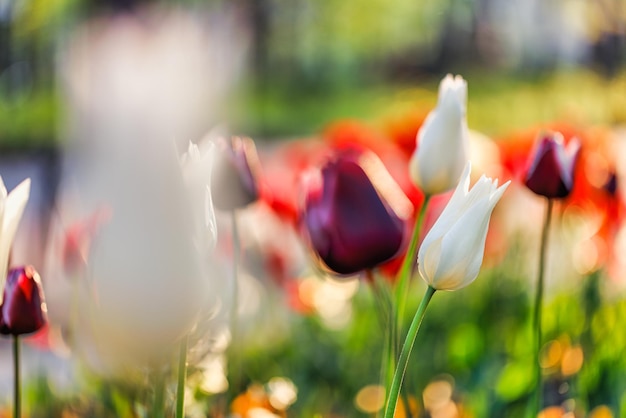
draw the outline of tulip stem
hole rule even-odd
[[[415,266],[417,254],[417,247],[428,204],[430,200],[430,195],[426,194],[419,212],[413,231],[409,246],[399,272],[397,283],[395,299],[396,303],[395,316],[397,331],[396,336],[402,331],[402,321],[406,304],[406,296],[410,280],[413,274]]]
[[[548,198],[545,217],[541,235],[540,252],[537,284],[534,304],[533,321],[533,326],[535,341],[534,361],[535,377],[535,390],[532,405],[533,410],[531,416],[533,418],[537,416],[541,408],[542,390],[542,382],[540,358],[540,352],[542,345],[542,311],[544,284],[544,279],[546,259],[546,255],[548,244],[548,235],[551,222],[553,207],[553,200]]]
[[[236,209],[231,212],[232,227],[233,275],[233,287],[230,316],[231,326],[231,347],[229,359],[233,372],[232,377],[232,386],[236,392],[233,393],[238,393],[241,380],[241,365],[233,347],[239,347],[238,311],[239,309],[239,269],[241,245],[240,240]]]
[[[20,341],[18,335],[13,335],[13,352],[14,374],[14,418],[21,418],[21,399],[20,376]]]
[[[378,278],[376,278],[371,269],[367,269],[365,272],[366,281],[369,285],[372,291],[375,307],[376,305],[377,318],[382,331],[386,332],[389,322],[389,316],[390,312],[389,299],[388,295],[382,287],[384,285],[378,282]]]
[[[385,283],[381,283],[378,277],[376,277],[370,268],[365,271],[366,282],[370,285],[373,295],[377,313],[377,317],[381,330],[384,335],[384,343],[381,362],[381,380],[385,388],[389,385],[393,376],[393,372],[395,365],[396,353],[394,336],[393,332],[394,328],[394,319],[392,315],[391,298],[388,289],[383,289]]]
[[[180,345],[179,353],[178,372],[177,387],[176,410],[176,418],[184,418],[184,403],[185,387],[187,372],[187,359],[189,335],[187,333],[182,339]]]
[[[392,296],[386,282],[373,274],[372,270],[367,269],[366,272],[367,279],[371,283],[377,303],[379,318],[383,332],[386,334],[385,345],[383,352],[382,371],[383,382],[385,387],[389,386],[392,380],[399,349],[397,342],[397,331],[395,325],[395,320],[392,300]],[[413,418],[410,409],[409,399],[405,391],[401,391],[401,396],[406,412],[406,418]]]
[[[156,418],[165,418],[165,379],[163,373],[157,368],[155,371],[155,384],[154,395],[153,412],[152,416]]]
[[[409,359],[415,342],[416,337],[425,314],[426,309],[436,290],[429,286],[419,306],[411,323],[396,367],[391,386],[387,391],[389,395],[387,401],[385,411],[384,418],[394,418],[397,403],[408,364]]]

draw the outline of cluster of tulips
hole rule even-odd
[[[298,180],[298,203],[291,209],[289,199],[281,200],[281,190],[289,186],[290,177],[271,164],[271,156],[257,154],[254,144],[249,138],[215,139],[190,147],[180,160],[182,177],[189,191],[195,249],[212,253],[218,239],[215,211],[230,214],[232,221],[231,239],[234,277],[230,305],[230,345],[237,344],[238,274],[240,250],[237,213],[258,200],[262,200],[284,218],[291,219],[314,256],[313,265],[338,278],[362,275],[385,307],[381,314],[388,336],[382,357],[384,373],[381,378],[386,390],[384,417],[395,417],[399,399],[406,403],[402,386],[410,356],[428,305],[435,292],[461,289],[476,280],[483,263],[491,215],[510,184],[510,180],[502,185],[483,174],[473,182],[471,156],[473,151],[466,119],[467,83],[462,77],[448,75],[440,83],[438,103],[421,124],[407,165],[393,165],[373,141],[370,146],[338,146],[317,155],[324,155],[321,163],[304,171]],[[524,156],[523,184],[534,193],[545,198],[547,207],[541,240],[537,287],[533,308],[534,349],[536,377],[534,402],[529,406],[530,416],[537,416],[541,403],[541,372],[539,356],[542,345],[541,316],[548,235],[555,201],[570,196],[576,182],[575,170],[582,143],[574,137],[566,143],[561,133],[548,131],[539,135],[532,150]],[[4,289],[0,311],[0,333],[14,336],[15,345],[15,417],[20,416],[18,336],[38,331],[46,321],[46,309],[39,277],[32,267],[12,268],[0,282]],[[2,233],[0,237],[0,270],[6,271],[11,243],[28,197],[28,179],[8,195],[2,186]],[[197,340],[198,325],[195,318],[171,339],[180,343],[175,414],[184,417],[185,393],[189,344]],[[404,322],[409,282],[418,274],[427,284],[427,290],[410,324]],[[66,272],[76,272],[76,259],[86,266],[90,261],[91,254],[83,254],[81,244],[66,250]],[[157,418],[165,416],[162,384],[156,384],[153,414]],[[107,220],[94,227],[90,219],[86,241],[97,239],[94,229],[107,230]],[[429,205],[445,205],[434,221],[429,219]],[[394,276],[394,281],[381,280],[381,276]],[[114,207],[109,215],[113,220],[117,215]],[[237,361],[235,352],[230,352],[232,363]],[[402,183],[406,176],[412,184]],[[418,214],[413,208],[420,202]],[[615,175],[610,178],[615,189]],[[135,300],[140,309],[143,301]]]
[[[410,354],[428,303],[437,290],[459,290],[475,280],[481,268],[491,213],[511,182],[498,187],[498,181],[482,175],[470,189],[469,134],[466,119],[467,83],[460,77],[448,76],[441,82],[437,107],[425,119],[417,135],[417,145],[409,163],[410,177],[424,195],[421,211],[397,278],[388,327],[392,337],[388,349],[391,354],[387,367],[394,369],[393,377],[386,382],[387,398],[384,416],[390,418],[394,416]],[[379,174],[384,169],[366,152],[356,154],[348,152],[336,157],[324,165],[319,178],[310,182],[304,208],[303,219],[312,247],[326,266],[336,274],[352,274],[370,271],[396,257],[405,242],[407,215],[411,213],[398,196],[399,191],[390,185],[391,180]],[[553,200],[568,197],[573,187],[575,165],[580,147],[579,141],[573,138],[566,147],[561,133],[546,133],[541,135],[529,159],[524,181],[529,190],[548,199],[548,211],[542,237],[540,266],[534,315],[536,342],[537,399],[532,416],[536,416],[539,410],[541,369],[539,365],[539,354],[541,347],[541,312],[546,240]],[[402,320],[408,281],[416,270],[429,287],[407,332],[401,351],[397,339],[404,331]],[[454,192],[437,219],[424,236],[417,250],[421,227],[428,203],[431,198],[454,188]]]

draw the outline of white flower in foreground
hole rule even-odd
[[[468,161],[456,190],[445,208],[423,241],[418,253],[419,270],[420,274],[427,284],[437,290],[455,290],[466,286],[476,279],[482,263],[486,237],[492,211],[508,186],[510,181],[498,188],[498,182],[484,176],[479,179],[473,187],[469,190],[471,165]]]
[[[468,156],[469,135],[466,118],[467,82],[460,76],[453,76],[449,74],[440,83],[437,107],[429,113],[417,135],[416,142],[417,147],[410,160],[409,171],[411,178],[425,194],[430,195],[441,193],[452,189],[457,184]]]
[[[6,282],[9,256],[12,244],[25,207],[29,199],[30,187],[30,179],[24,180],[8,194],[2,178],[0,176],[0,276],[0,303],[2,303],[3,291]]]

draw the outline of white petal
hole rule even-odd
[[[448,75],[440,83],[437,107],[429,113],[417,135],[417,151],[413,154],[417,158],[410,167],[411,177],[424,192],[431,195],[441,193],[453,188],[461,174],[468,154],[469,133],[465,116],[466,110],[466,82],[461,78]]]
[[[0,228],[1,226],[3,217],[6,204],[7,192],[5,185],[1,177],[0,178]],[[2,291],[2,287],[0,287],[0,292]],[[0,297],[0,301],[2,297],[2,295],[1,294]]]
[[[440,262],[442,243],[443,237],[440,237],[426,247],[423,243],[418,252],[418,270],[423,280],[429,285],[433,286],[437,268]]]
[[[511,181],[509,180],[501,186],[496,189],[491,195],[490,197],[490,201],[492,204],[492,208],[495,207],[495,206],[511,183]]]
[[[420,186],[426,194],[437,194],[452,189],[456,184],[462,172],[466,157],[466,148],[464,144],[467,140],[462,128],[462,124],[459,118],[451,118],[445,114],[437,113],[430,124],[419,131],[423,138],[417,151],[419,176],[421,180]]]
[[[0,200],[2,200],[6,199],[7,195],[7,190],[2,178],[0,176]]]
[[[468,193],[471,171],[471,163],[468,161],[465,166],[465,168],[457,187],[446,206],[422,242],[427,243],[443,235],[449,230],[451,226],[461,214],[465,203],[466,195]]]
[[[468,162],[463,176],[456,189],[450,201],[442,213],[424,239],[418,253],[419,271],[423,279],[437,290],[455,290],[472,282],[477,276],[481,266],[484,252],[484,248],[491,212],[509,185],[510,181],[497,188],[497,182],[483,176],[468,193],[468,189],[471,167]]]
[[[417,152],[414,152],[409,162],[409,175],[414,184],[415,184],[421,187],[422,181],[420,175],[419,168],[419,164],[417,154]]]
[[[4,289],[8,266],[8,260],[13,240],[24,210],[29,198],[30,188],[30,179],[26,179],[15,188],[11,192],[6,199],[0,234],[0,289]],[[0,303],[2,303],[3,292],[0,292]]]
[[[484,248],[491,212],[489,199],[485,198],[476,204],[462,216],[458,220],[442,240],[441,261],[436,273],[436,279],[435,288],[441,290],[456,290],[469,284],[477,277],[483,258]]]
[[[214,209],[212,201],[212,196],[211,191],[209,186],[207,186],[205,194],[205,226],[207,229],[209,236],[209,247],[214,248],[217,242],[217,229],[216,218]]]

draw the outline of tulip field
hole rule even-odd
[[[364,417],[619,417],[626,411],[623,325],[625,316],[621,172],[624,136],[617,128],[556,122],[538,124],[494,140],[471,129],[467,121],[471,82],[458,75],[442,78],[434,105],[375,123],[357,119],[333,121],[315,137],[273,143],[213,134],[190,143],[171,159],[170,142],[150,142],[151,154],[138,171],[131,156],[148,143],[100,142],[96,134],[72,160],[58,200],[62,220],[53,227],[41,279],[33,267],[14,265],[6,257],[29,195],[29,180],[4,194],[4,260],[8,266],[0,319],[0,331],[14,342],[5,349],[7,377],[2,405],[5,416],[52,417]],[[129,123],[106,111],[78,130],[109,129],[108,121]]]
[[[297,6],[263,0],[226,5],[146,6],[133,1],[22,6],[0,11],[0,62],[0,148],[0,230],[0,418],[617,418],[626,416],[626,86],[618,31],[581,35],[563,19],[564,39],[538,25],[536,37],[511,24],[511,39],[485,14],[448,9],[413,5],[400,1],[393,12],[370,0],[362,13],[330,0]],[[440,23],[406,33],[417,21],[401,19],[413,13]],[[506,4],[484,4],[498,19],[509,20]],[[472,37],[457,28],[472,19]],[[350,23],[339,18],[338,10],[351,11]],[[393,17],[393,30],[375,25]]]

